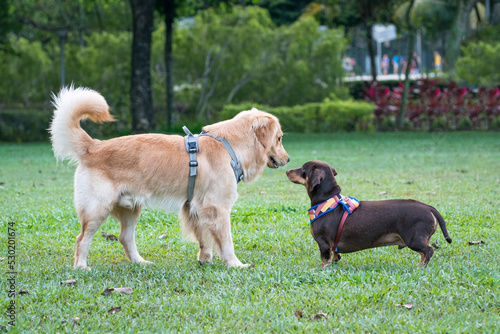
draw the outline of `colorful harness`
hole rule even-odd
[[[339,203],[343,208],[345,210],[338,228],[333,248],[336,253],[338,253],[338,248],[337,246],[339,241],[343,226],[346,220],[347,216],[353,212],[360,205],[360,201],[353,197],[343,197],[342,195],[338,194],[329,199],[310,208],[308,212],[311,224],[320,217],[338,207]]]

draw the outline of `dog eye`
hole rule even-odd
[[[282,137],[278,137],[278,142],[281,142]]]

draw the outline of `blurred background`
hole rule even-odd
[[[209,1],[189,0],[74,0],[3,0],[0,4],[0,141],[47,141],[47,130],[52,111],[51,98],[64,85],[86,86],[99,91],[106,99],[118,121],[104,125],[85,124],[86,129],[96,136],[109,136],[150,131],[178,133],[184,123],[193,131],[199,131],[202,125],[223,119],[254,106],[273,113],[279,117],[286,131],[299,132],[394,130],[472,129],[490,130],[499,128],[500,73],[496,68],[500,62],[500,0],[328,0],[315,2],[298,0]]]

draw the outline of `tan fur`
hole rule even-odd
[[[111,213],[121,222],[121,230],[119,238],[130,261],[148,263],[138,253],[135,242],[135,228],[143,206],[157,207],[179,213],[184,233],[199,243],[198,260],[209,263],[212,259],[212,250],[216,251],[228,267],[245,267],[235,256],[230,227],[230,211],[238,196],[236,179],[230,164],[231,159],[223,144],[205,135],[199,138],[198,167],[193,200],[186,204],[189,172],[189,156],[185,149],[183,136],[174,135],[148,134],[119,137],[104,141],[93,139],[80,127],[79,120],[86,116],[95,121],[108,121],[113,119],[104,98],[98,93],[88,88],[64,88],[54,100],[55,111],[50,130],[54,153],[58,159],[69,159],[78,163],[75,175],[75,205],[81,225],[81,234],[77,237],[74,268],[86,268],[88,251],[94,234]],[[244,181],[248,182],[257,178],[266,166],[273,168],[285,165],[289,158],[281,143],[282,131],[277,118],[270,114],[253,109],[240,113],[232,119],[207,126],[203,129],[218,137],[225,138],[234,150],[243,167]]]

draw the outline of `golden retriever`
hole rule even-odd
[[[231,157],[222,143],[208,136],[199,137],[198,167],[193,199],[188,203],[189,155],[186,151],[184,137],[178,135],[146,134],[125,136],[103,141],[91,138],[80,126],[80,120],[88,117],[95,122],[113,121],[106,100],[98,93],[92,89],[67,87],[62,89],[53,101],[55,109],[50,129],[53,151],[58,160],[68,159],[77,163],[74,182],[74,203],[81,226],[81,232],[76,239],[74,268],[87,268],[87,257],[92,237],[110,214],[119,219],[121,228],[119,239],[130,262],[149,263],[139,255],[135,241],[135,229],[143,206],[149,206],[179,213],[184,233],[199,243],[198,260],[203,263],[212,261],[212,250],[216,251],[228,267],[247,267],[235,255],[230,226],[230,211],[238,196],[235,174],[230,163]],[[226,139],[234,151],[243,169],[243,181],[248,182],[257,178],[266,166],[273,168],[284,166],[290,159],[282,144],[282,132],[278,119],[271,114],[254,109],[241,112],[232,119],[205,126],[203,130],[214,136]]]

